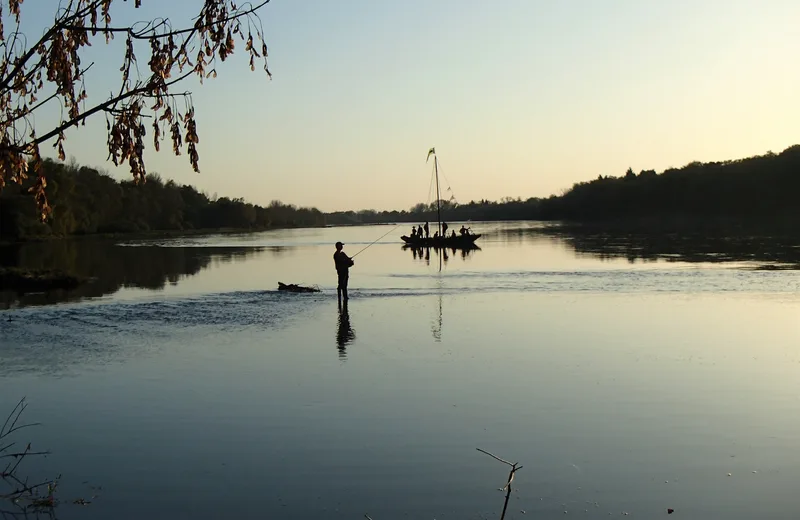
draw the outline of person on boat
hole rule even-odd
[[[415,239],[417,235],[417,230],[416,226],[413,226],[412,229],[410,236],[411,239]]]
[[[462,235],[466,235],[468,232],[465,226],[463,224],[460,230],[460,234]]]
[[[434,234],[434,240],[438,240],[439,236],[439,234],[437,230]]]
[[[425,238],[429,238],[430,237],[429,230],[428,222],[425,222],[424,227]]]
[[[441,225],[442,227],[442,235],[443,237],[447,237],[447,231],[448,227],[446,223],[444,222],[443,221]]]
[[[353,266],[355,261],[343,252],[343,243],[339,241],[335,243],[336,251],[333,256],[338,277],[337,294],[340,302],[343,298],[346,302],[348,300],[347,287],[349,279],[349,268]]]
[[[451,238],[455,239],[457,237],[456,232],[455,230],[452,230]]]

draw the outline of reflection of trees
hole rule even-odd
[[[261,248],[237,247],[193,247],[119,246],[109,242],[93,240],[60,240],[25,244],[0,249],[0,264],[29,269],[43,269],[60,270],[82,277],[92,278],[90,282],[70,291],[54,291],[49,293],[18,295],[9,291],[0,291],[0,308],[8,308],[16,303],[22,306],[74,301],[89,297],[97,297],[113,293],[122,288],[162,289],[167,283],[174,284],[184,277],[193,275],[210,265],[212,261],[228,262],[261,253]]]
[[[495,242],[500,242],[506,245],[518,245],[538,241],[549,240],[545,232],[546,227],[552,227],[551,223],[545,225],[537,227],[503,228],[494,229],[484,234],[485,239]]]
[[[632,233],[620,231],[607,231],[558,228],[555,227],[530,231],[537,234],[545,234],[565,243],[578,253],[585,254],[602,259],[627,258],[631,263],[637,260],[650,261],[660,260],[688,262],[760,262],[774,264],[782,264],[786,267],[800,268],[800,233],[794,234],[772,235],[739,234],[732,232],[728,234],[709,235],[698,233]]]

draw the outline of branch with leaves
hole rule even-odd
[[[65,130],[84,125],[88,118],[102,112],[106,116],[108,157],[116,166],[127,162],[135,181],[144,182],[146,175],[144,157],[146,129],[145,119],[152,119],[153,146],[157,152],[168,134],[174,155],[181,155],[184,146],[193,169],[199,173],[198,138],[194,108],[190,91],[174,92],[170,88],[194,75],[201,80],[216,77],[217,60],[224,61],[234,53],[237,38],[244,42],[251,70],[255,70],[257,60],[263,62],[263,69],[270,78],[263,27],[258,13],[270,0],[238,6],[231,0],[201,0],[203,4],[191,27],[175,27],[167,17],[125,25],[112,25],[112,7],[120,4],[119,0],[60,0],[51,26],[33,44],[20,31],[23,0],[0,0],[0,192],[7,183],[21,184],[31,173],[37,177],[30,189],[44,221],[51,213],[45,190],[47,183],[41,164],[40,145],[55,139],[53,146],[61,160],[65,159]],[[106,45],[117,37],[125,38],[119,89],[103,102],[87,104],[86,74],[90,67],[82,65],[81,54],[98,37],[104,38]],[[53,127],[40,132],[34,122],[36,113],[56,103],[60,104],[60,121]],[[140,72],[137,43],[150,46],[146,73]],[[7,33],[5,25],[10,19],[14,28]],[[144,0],[134,0],[134,8],[139,8]]]

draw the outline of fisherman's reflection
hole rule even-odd
[[[355,332],[351,327],[347,300],[339,303],[339,311],[337,332],[336,339],[338,347],[340,359],[345,360],[346,358],[346,346],[355,340]]]

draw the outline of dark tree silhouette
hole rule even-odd
[[[36,179],[27,179],[20,185],[9,185],[0,195],[0,241],[21,241],[36,237],[83,235],[102,233],[138,233],[158,231],[239,230],[261,230],[278,227],[311,227],[325,225],[324,214],[315,208],[301,208],[275,200],[267,207],[251,204],[242,199],[210,196],[187,185],[180,186],[172,180],[164,182],[158,174],[148,174],[146,183],[137,185],[134,181],[119,182],[95,169],[46,158],[40,164],[44,176],[49,180],[48,189],[53,217],[42,223],[36,216],[35,202],[26,192]]]
[[[234,51],[237,37],[244,42],[245,52],[249,53],[251,70],[255,70],[255,59],[263,60],[268,77],[267,50],[258,11],[270,1],[238,6],[231,0],[204,0],[192,26],[176,27],[166,18],[118,25],[112,24],[112,8],[124,5],[118,0],[62,0],[56,4],[53,22],[41,35],[23,35],[20,30],[24,0],[7,0],[0,3],[0,191],[9,183],[21,184],[31,173],[37,181],[28,189],[34,195],[41,218],[46,219],[50,212],[46,191],[46,170],[41,167],[40,145],[52,140],[61,161],[65,158],[64,133],[68,128],[85,124],[87,118],[103,112],[107,120],[109,158],[117,165],[127,163],[136,182],[146,178],[144,159],[145,118],[150,120],[154,149],[169,133],[174,154],[180,155],[184,147],[194,171],[199,171],[198,138],[190,92],[174,92],[173,87],[193,75],[201,79],[216,76],[216,60],[225,61]],[[107,44],[116,37],[124,38],[124,43],[119,89],[103,102],[88,103],[86,72],[93,66],[80,58],[86,47],[102,37]],[[62,108],[61,119],[54,128],[37,129],[34,122],[37,113],[59,102]],[[147,61],[137,59],[146,45],[149,55]],[[148,66],[144,78],[138,72],[144,63]],[[132,0],[133,8],[139,8],[144,0]]]
[[[637,175],[631,167],[621,176],[599,175],[591,181],[576,183],[562,194],[543,198],[515,199],[505,198],[498,202],[483,200],[460,204],[442,200],[444,220],[557,220],[606,225],[639,225],[647,227],[694,226],[699,222],[717,221],[724,227],[735,221],[774,229],[778,226],[796,226],[800,219],[800,145],[793,145],[779,154],[771,153],[742,159],[708,163],[692,162],[681,168],[670,168],[659,174],[654,170],[643,170]],[[331,213],[327,215],[327,224],[344,224],[398,222],[419,223],[436,219],[435,203],[417,204],[408,211],[379,211],[369,210]]]

